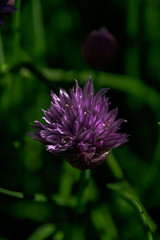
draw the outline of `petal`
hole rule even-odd
[[[115,109],[114,109],[108,112],[107,114],[104,118],[104,122],[107,126],[108,124],[108,128],[112,122],[116,119],[118,112],[118,108],[117,108]]]
[[[127,121],[123,119],[119,119],[115,121],[109,126],[108,131],[111,132],[115,132],[119,130],[120,129],[120,125],[124,122],[125,122]]]
[[[37,130],[40,130],[49,128],[52,126],[49,124],[45,124],[38,122],[40,121],[35,121],[35,124],[31,124],[31,126]]]
[[[51,91],[51,96],[52,100],[55,104],[59,104],[60,100],[60,99],[56,94]]]
[[[84,141],[88,140],[91,134],[90,128],[89,130],[87,130],[83,131],[81,134],[80,133],[78,137],[77,135],[77,141],[79,142],[83,140]]]
[[[84,101],[87,97],[92,96],[94,95],[94,87],[92,77],[90,76],[88,80],[83,89],[83,95]]]
[[[74,92],[74,88],[70,90],[70,96],[72,103],[72,104],[75,108],[77,105],[76,97],[76,93]]]
[[[60,96],[59,94],[60,100],[61,106],[67,107],[66,106],[66,105],[69,106],[73,105],[72,104],[71,100],[68,94],[65,90],[61,88],[60,91]]]
[[[49,110],[50,112],[54,114],[54,116],[59,117],[61,117],[62,116],[64,112],[63,108],[62,108],[58,105],[57,105],[52,102],[51,101],[51,106]]]
[[[75,79],[76,83],[76,88],[75,93],[76,103],[78,100],[78,102],[83,99],[83,96],[82,89],[79,87],[77,79],[76,81]]]
[[[42,138],[38,132],[30,132],[26,135],[28,135],[34,139],[43,143],[44,144],[46,144],[47,140],[46,142],[44,138],[43,140]]]
[[[50,135],[50,131],[46,130],[41,130],[39,133],[42,139],[46,139],[46,137]]]
[[[56,135],[50,135],[46,137],[46,141],[51,143],[55,145],[56,144],[58,143],[58,139]]]
[[[96,133],[95,133],[92,131],[91,130],[90,136],[88,140],[88,142],[94,146],[96,143],[97,136]]]
[[[76,120],[73,125],[72,132],[73,130],[73,134],[76,134],[78,132],[80,125],[78,121]]]
[[[95,95],[94,100],[97,101],[98,99],[103,97],[109,89],[110,88],[104,88],[102,89]]]
[[[71,108],[70,106],[68,110],[70,115],[70,116],[72,120],[76,120],[74,119],[78,116],[77,111],[72,105]]]
[[[77,144],[77,148],[79,151],[80,152],[87,152],[88,148],[90,144],[82,142],[81,142]]]
[[[96,146],[97,150],[98,150],[102,149],[103,145],[104,142],[101,140],[97,142],[96,141]]]
[[[127,139],[127,135],[125,134],[115,133],[113,133],[111,134],[105,138],[104,143],[104,145],[108,150],[111,149],[115,148],[128,141]]]

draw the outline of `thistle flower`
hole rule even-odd
[[[106,70],[106,68],[110,66],[116,54],[117,48],[117,43],[115,37],[104,27],[103,27],[98,30],[94,30],[89,33],[84,43],[83,48],[83,53],[86,63],[95,69],[100,70]]]
[[[117,108],[109,111],[109,102],[105,95],[108,89],[102,89],[94,96],[94,88],[92,79],[90,76],[82,91],[76,79],[76,88],[71,89],[69,94],[64,90],[60,88],[59,98],[55,93],[51,92],[51,99],[52,97],[51,105],[48,111],[43,110],[45,116],[43,118],[46,122],[45,124],[37,121],[31,126],[38,131],[30,132],[29,135],[33,138],[41,142],[45,145],[47,150],[53,154],[58,155],[64,155],[69,163],[74,167],[80,169],[89,169],[97,166],[106,160],[110,150],[119,146],[127,141],[127,135],[125,134],[117,133],[121,124],[126,120],[122,119],[115,120],[118,112]]]
[[[4,18],[6,16],[10,15],[15,11],[18,9],[14,6],[14,1],[12,0],[0,0],[0,25],[3,25],[4,23],[3,17]]]

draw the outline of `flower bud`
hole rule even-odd
[[[115,37],[104,27],[103,27],[98,30],[94,30],[90,32],[85,41],[83,47],[83,55],[86,62],[89,65],[93,68],[97,70],[106,70],[111,64],[115,56],[117,49],[117,43]]]
[[[14,5],[15,1],[13,0],[0,0],[0,25],[3,25],[4,23],[4,17],[9,16],[7,15],[12,15],[14,11],[18,10],[17,9]]]

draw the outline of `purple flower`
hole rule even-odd
[[[109,110],[109,102],[105,95],[108,89],[103,88],[94,96],[94,88],[91,76],[82,90],[79,86],[76,79],[76,88],[71,89],[69,94],[64,90],[60,88],[59,98],[55,93],[51,92],[51,99],[52,97],[51,105],[48,111],[43,110],[45,116],[43,118],[46,122],[45,124],[37,121],[32,125],[37,131],[28,133],[31,137],[43,143],[48,151],[56,155],[64,155],[69,163],[74,167],[80,169],[89,169],[97,166],[106,160],[110,150],[119,146],[127,141],[127,135],[125,134],[117,133],[121,124],[126,120],[122,119],[116,120],[118,109]]]
[[[112,34],[104,27],[98,30],[94,30],[89,33],[84,43],[83,48],[83,53],[86,63],[95,69],[100,70],[106,70],[106,68],[110,66],[116,54],[117,48],[117,44],[116,40]]]
[[[0,0],[0,25],[3,25],[4,24],[4,20],[3,20],[5,16],[11,15],[11,14],[18,9],[15,7],[14,6],[14,1],[12,0]]]

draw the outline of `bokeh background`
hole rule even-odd
[[[0,130],[0,187],[11,191],[24,193],[26,197],[21,199],[9,196],[1,191],[0,196],[0,240],[43,240],[79,239],[106,240],[142,240],[148,239],[139,214],[131,204],[105,185],[118,182],[106,162],[91,172],[91,178],[84,197],[85,211],[76,218],[75,203],[79,196],[78,191],[80,171],[71,167],[64,158],[56,157],[46,151],[44,146],[27,136],[27,132],[31,131],[30,123],[40,119],[43,115],[42,109],[48,109],[51,101],[50,94],[51,89],[58,94],[59,86],[68,90],[75,84],[73,79],[77,78],[81,87],[92,74],[96,92],[103,87],[111,88],[107,94],[110,98],[112,108],[118,106],[119,112],[118,116],[127,119],[129,123],[122,125],[122,132],[129,134],[129,142],[113,151],[114,156],[124,173],[125,178],[132,186],[157,226],[160,224],[160,190],[160,140],[159,136],[160,106],[160,2],[156,0],[130,0],[96,1],[50,0],[46,1],[38,0],[17,0],[16,5],[19,10],[9,17],[5,18],[5,23],[0,29]],[[83,45],[88,34],[93,30],[97,30],[105,26],[117,41],[117,52],[114,60],[104,69],[96,70],[87,64],[83,55]],[[152,227],[154,239],[160,239],[160,228]],[[33,197],[36,192],[44,195],[37,195],[39,202],[34,201]],[[49,197],[49,201],[45,202],[44,196]]]

